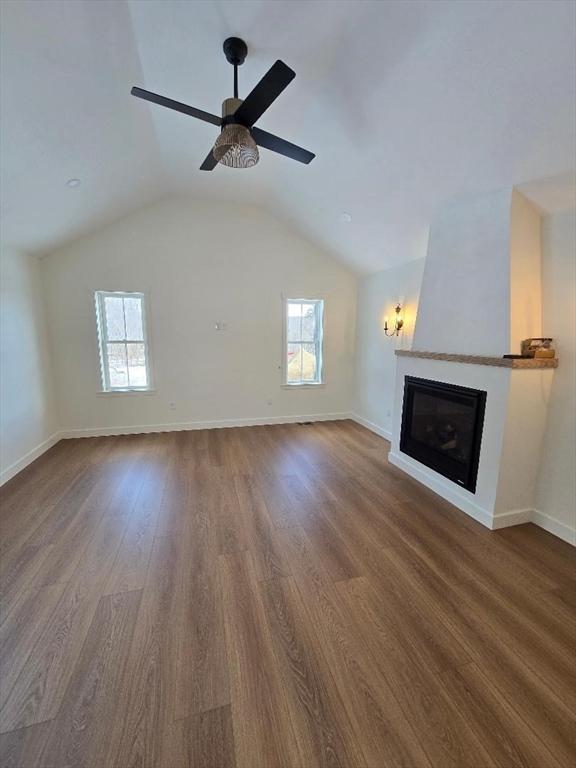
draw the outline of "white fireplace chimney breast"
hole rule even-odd
[[[516,370],[469,361],[459,362],[413,357],[397,357],[394,420],[390,461],[490,528],[497,528],[530,520],[535,501],[535,485],[541,454],[553,370]],[[510,352],[519,353],[521,339],[542,334],[540,214],[537,209],[517,191],[511,188],[447,205],[432,225],[414,334],[413,351],[445,353],[496,358]],[[476,489],[474,493],[462,488],[400,450],[403,395],[406,375],[478,389],[487,393],[484,423]]]
[[[414,335],[413,349],[423,351],[499,356],[510,352],[519,353],[521,338],[541,335],[541,284],[540,217],[538,211],[516,190],[509,188],[478,197],[457,201],[446,205],[432,224]]]

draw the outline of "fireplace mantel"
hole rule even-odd
[[[403,350],[395,350],[397,356],[429,359],[450,362],[490,366],[512,369],[549,369],[558,367],[558,359],[536,358],[507,358],[449,353]]]

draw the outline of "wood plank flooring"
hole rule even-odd
[[[492,768],[575,768],[576,758],[576,551],[532,524],[492,533],[387,464],[388,443],[350,421],[64,440],[1,489],[1,601],[0,768]]]

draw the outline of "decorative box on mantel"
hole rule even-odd
[[[488,527],[494,529],[530,521],[534,514],[536,482],[539,470],[548,404],[557,359],[537,359],[503,358],[503,354],[520,349],[521,339],[542,337],[540,214],[517,190],[503,189],[486,195],[453,201],[445,206],[432,223],[413,339],[414,351],[397,350],[393,431],[389,461]],[[466,415],[467,403],[476,397],[481,404],[473,430],[471,417]],[[408,417],[402,429],[404,402]],[[454,464],[465,463],[463,470]]]

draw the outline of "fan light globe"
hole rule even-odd
[[[257,146],[248,129],[242,125],[236,124],[228,124],[223,129],[217,139],[214,146],[213,151],[214,158],[220,163],[226,166],[236,168],[247,168],[252,167],[258,163],[259,159],[259,155]]]

